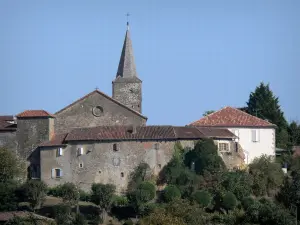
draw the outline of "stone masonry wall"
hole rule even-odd
[[[0,147],[5,147],[12,150],[16,150],[17,149],[16,132],[0,132]]]
[[[142,83],[140,82],[114,82],[113,85],[113,98],[122,103],[128,107],[133,109],[138,112],[142,113]]]
[[[105,126],[118,125],[145,125],[147,120],[123,107],[108,99],[99,93],[96,92],[79,102],[56,114],[55,129],[56,134],[68,132],[74,128],[83,127]]]
[[[29,157],[39,144],[45,141],[48,141],[50,136],[49,133],[50,125],[53,124],[52,118],[33,118],[27,119],[23,118],[25,119],[18,119],[17,124],[17,133],[16,135],[18,143],[18,151],[21,156],[25,159]],[[32,160],[37,161],[39,161],[39,158],[35,159],[33,156]]]
[[[130,175],[141,162],[146,162],[150,167],[154,175],[157,175],[161,169],[165,166],[172,157],[174,150],[174,146],[175,142],[137,142],[98,143],[72,143],[63,149],[63,156],[56,156],[57,148],[45,148],[40,151],[41,157],[41,178],[50,186],[55,186],[67,182],[73,182],[77,184],[84,190],[89,191],[91,184],[95,182],[104,183],[111,183],[116,185],[119,192],[124,192],[126,190]],[[59,168],[63,170],[63,177],[59,179],[53,179],[51,176],[51,172],[53,168]],[[84,150],[84,155],[78,155],[78,147],[82,146]],[[117,144],[118,151],[113,151],[113,144]],[[155,144],[158,144],[159,148],[155,150]],[[78,165],[82,162],[83,168]]]

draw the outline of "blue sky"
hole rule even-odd
[[[53,113],[95,89],[96,85],[101,91],[111,95],[112,90],[111,83],[116,73],[126,28],[126,13],[130,12],[131,34],[138,74],[143,81],[143,114],[149,117],[148,124],[161,124],[184,125],[200,118],[204,111],[229,106],[239,107],[244,106],[250,94],[261,81],[268,83],[277,96],[288,120],[300,120],[299,86],[300,82],[300,1],[265,0],[239,1],[208,0],[204,1],[154,0],[148,1],[118,0],[102,1],[96,0],[80,1],[0,0],[0,71],[1,95],[0,114],[16,114],[26,109],[44,109]]]

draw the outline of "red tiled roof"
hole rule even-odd
[[[55,116],[51,114],[44,110],[26,110],[21,113],[19,113],[16,117],[20,118],[29,117],[55,117]]]
[[[251,115],[238,109],[231,107],[226,107],[222,109],[209,115],[204,117],[197,121],[191,123],[190,125],[195,126],[204,126],[208,127],[212,126],[219,127],[275,127],[277,126],[267,121]]]
[[[39,147],[57,146],[61,146],[65,145],[64,143],[65,137],[66,139],[67,134],[59,134],[57,135],[56,135],[49,141],[44,142],[39,145]]]
[[[68,108],[74,105],[79,102],[95,93],[97,93],[112,101],[117,104],[123,107],[139,116],[140,116],[145,119],[147,119],[147,117],[136,111],[128,107],[116,100],[102,92],[98,90],[94,90],[96,91],[93,91],[79,99],[67,106],[55,113],[56,114],[58,114]]]
[[[79,141],[96,140],[100,141],[117,140],[171,140],[198,139],[207,137],[208,138],[212,137],[217,138],[235,138],[236,136],[228,130],[224,129],[210,129],[210,134],[206,130],[193,127],[184,127],[162,126],[146,126],[136,127],[136,132],[134,133],[131,132],[132,127],[128,126],[100,126],[102,127],[84,128],[74,129],[66,136],[65,141]]]

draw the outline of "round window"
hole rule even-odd
[[[93,108],[92,111],[93,115],[97,117],[99,117],[103,115],[103,108],[101,106],[97,106]]]

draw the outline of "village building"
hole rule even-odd
[[[144,162],[149,165],[154,175],[158,175],[161,170],[171,159],[174,152],[174,146],[179,143],[187,150],[193,148],[196,141],[206,138],[212,138],[218,147],[218,152],[229,169],[239,168],[248,163],[255,157],[264,154],[274,155],[275,149],[275,126],[266,121],[251,116],[238,110],[228,107],[201,119],[187,126],[147,126],[147,117],[142,114],[142,81],[137,74],[129,28],[127,27],[119,64],[116,75],[112,83],[112,97],[98,90],[93,91],[53,114],[43,110],[27,110],[15,116],[0,116],[0,145],[16,151],[20,156],[28,160],[28,171],[29,177],[43,180],[51,187],[67,182],[73,182],[84,190],[89,190],[92,183],[96,182],[116,184],[118,192],[125,191],[131,174],[138,165]],[[243,154],[245,148],[247,155]]]
[[[188,125],[190,126],[203,127],[228,129],[238,137],[239,143],[243,149],[245,156],[245,164],[248,164],[252,162],[254,158],[259,157],[265,155],[271,156],[275,158],[276,154],[275,151],[276,147],[275,145],[276,141],[275,139],[276,125],[273,124],[267,121],[251,115],[239,109],[231,107],[225,107],[220,110],[210,114]]]

